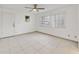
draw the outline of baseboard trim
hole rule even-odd
[[[47,35],[53,36],[57,38],[63,39],[67,39],[66,38],[61,37],[53,35],[46,33],[39,31],[34,31],[32,32],[25,33],[19,34],[17,34],[12,36],[4,37],[0,38],[1,39],[11,38],[12,37],[19,36],[27,34],[30,34],[36,32],[41,33]],[[78,43],[78,41],[73,41],[68,39],[66,40],[72,41]]]
[[[19,36],[27,34],[30,34],[38,31],[34,31],[32,32],[31,32],[19,34],[14,35],[5,37],[0,38],[1,39],[11,38],[12,37]]]
[[[48,35],[53,36],[57,38],[58,38],[71,41],[78,43],[78,41],[75,41],[71,40],[61,37],[53,35],[46,33],[40,31],[36,31],[36,32]]]

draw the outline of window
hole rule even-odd
[[[42,15],[41,20],[40,22],[41,26],[45,26],[43,27],[48,26],[50,25],[50,16],[43,16]]]
[[[64,18],[64,14],[56,14],[55,17],[55,28],[64,28],[65,26],[64,20],[65,22]]]
[[[64,28],[65,26],[65,20],[64,15],[65,17],[64,13],[58,13],[53,15],[47,16],[42,16],[40,22],[40,26],[43,27],[41,26],[46,27],[59,28]]]

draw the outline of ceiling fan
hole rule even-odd
[[[39,5],[35,4],[34,3],[33,8],[31,7],[24,7],[30,9],[31,9],[31,11],[39,12],[37,11],[41,10],[44,10],[46,8],[40,8],[36,7]]]

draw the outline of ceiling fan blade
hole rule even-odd
[[[32,7],[31,7],[26,7],[24,8],[33,9]]]
[[[44,8],[35,8],[38,9],[46,9]]]

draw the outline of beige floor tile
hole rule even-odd
[[[6,53],[15,54],[52,54],[52,53],[56,54],[59,53],[57,54],[66,53],[79,53],[79,49],[77,48],[77,44],[79,43],[74,42],[64,39],[57,38],[53,36],[48,35],[36,32],[34,33],[26,34],[22,35],[9,38],[1,39],[0,42],[0,53],[3,54],[8,54]]]

